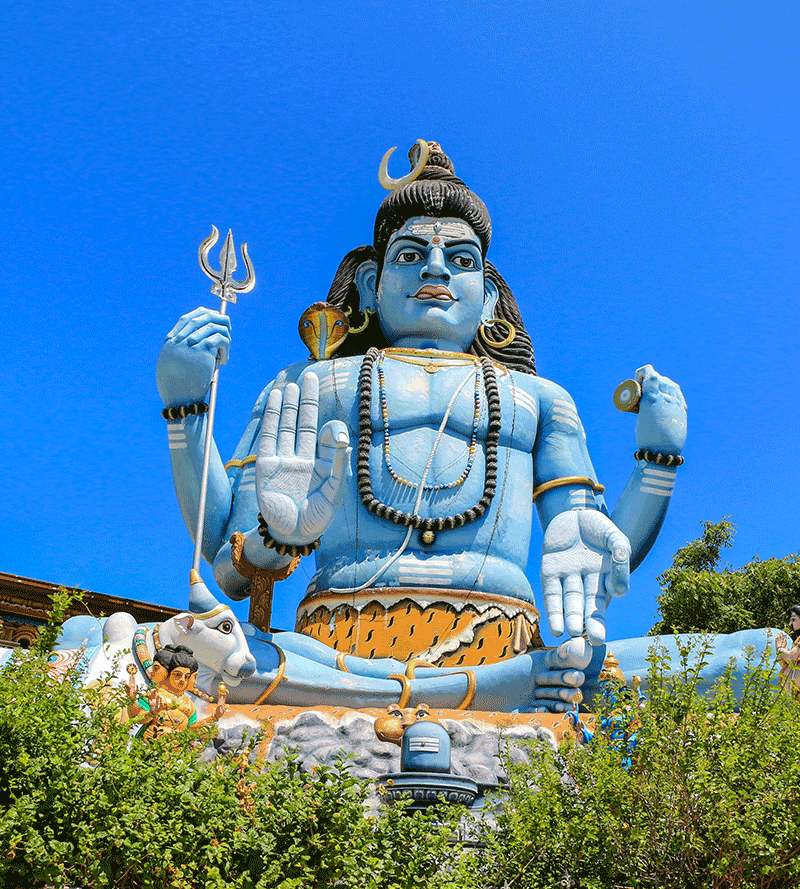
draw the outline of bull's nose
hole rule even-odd
[[[240,668],[237,675],[241,678],[246,678],[251,676],[255,673],[256,665],[255,658],[250,654],[247,659]]]

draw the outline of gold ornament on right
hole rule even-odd
[[[511,344],[516,337],[516,329],[512,323],[504,319],[498,318],[493,318],[490,324],[480,323],[478,330],[479,334],[486,345],[496,348],[501,349]],[[493,341],[488,337],[486,332],[487,328],[491,328],[498,324],[505,327],[507,331],[507,335],[502,341]]]

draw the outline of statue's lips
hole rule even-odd
[[[442,285],[428,285],[424,285],[414,294],[410,298],[422,300],[432,300],[444,302],[452,301],[456,301],[446,286]]]

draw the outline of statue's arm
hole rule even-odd
[[[216,356],[219,351],[222,364],[226,362],[230,343],[230,319],[217,312],[201,307],[183,316],[168,334],[159,355],[156,374],[158,388],[165,408],[195,411],[206,403]],[[193,540],[196,534],[202,466],[205,443],[206,415],[202,413],[189,413],[166,422],[174,485],[183,518]],[[207,493],[207,504],[201,553],[207,561],[211,562],[222,544],[231,509],[231,487],[215,445],[212,441]]]
[[[287,564],[287,557],[265,549],[257,532],[257,513],[254,478],[255,466],[241,461],[256,451],[266,399],[274,384],[270,384],[259,399],[227,471],[212,439],[202,551],[203,557],[214,564],[215,573],[222,589],[233,597],[250,583],[235,571],[230,561],[230,535],[238,530],[245,534],[245,556],[258,567],[277,568]],[[219,352],[221,364],[227,362],[231,339],[229,318],[215,311],[201,307],[182,317],[168,334],[159,355],[156,374],[159,392],[166,408],[176,409],[206,403],[216,358]],[[166,421],[174,485],[183,518],[194,541],[196,532],[206,428],[206,414],[189,412],[185,417]]]
[[[636,444],[638,452],[650,452],[651,456],[662,454],[661,462],[637,459],[635,467],[612,515],[613,522],[624,532],[631,542],[631,570],[635,569],[646,556],[658,535],[665,519],[679,467],[667,464],[667,458],[679,456],[686,440],[687,426],[686,404],[680,389],[673,381],[657,373],[652,366],[648,365],[636,371],[636,377],[642,387],[642,394],[636,426]]]
[[[349,437],[346,426],[339,420],[328,421],[318,428],[319,384],[317,376],[305,362],[288,367],[265,389],[256,405],[249,425],[232,460],[227,465],[231,482],[232,504],[223,542],[214,562],[214,573],[219,585],[230,597],[238,599],[247,595],[249,582],[240,575],[233,563],[230,537],[235,531],[244,535],[244,557],[253,567],[273,569],[281,568],[291,563],[293,548],[315,543],[332,521],[341,496],[343,480],[349,475]],[[266,547],[258,526],[259,513],[263,517],[268,533],[278,546],[289,545],[291,553],[281,555],[275,546]]]
[[[583,509],[606,511],[601,493],[593,489],[598,487],[598,480],[586,447],[586,437],[573,400],[565,390],[550,382],[541,380],[541,390],[539,394],[539,419],[536,444],[533,454],[533,478],[535,503],[542,526],[545,530],[555,516],[565,511]],[[585,479],[589,481],[561,484],[546,491],[548,484],[572,477]]]
[[[231,538],[236,531],[242,533],[244,538],[243,555],[251,565],[261,568],[277,569],[286,566],[292,559],[265,547],[258,531],[257,518],[259,511],[256,495],[256,467],[255,460],[263,419],[264,410],[269,394],[276,385],[281,386],[285,383],[286,372],[282,371],[262,392],[255,404],[249,422],[231,459],[225,464],[230,490],[230,505],[229,518],[225,527],[220,547],[216,553],[213,564],[215,578],[221,589],[230,597],[237,600],[249,596],[250,581],[239,573],[233,564]]]
[[[536,444],[533,454],[534,499],[544,530],[541,576],[544,606],[552,634],[559,636],[566,630],[573,638],[585,632],[591,644],[599,644],[605,640],[605,615],[607,596],[621,596],[628,590],[630,545],[626,537],[605,513],[603,500],[598,500],[597,480],[585,443],[585,436],[572,399],[564,390],[546,381],[539,381],[539,419]]]
[[[787,636],[783,633],[778,633],[775,639],[775,644],[776,654],[779,659],[786,663],[795,663],[800,662],[800,644],[794,643],[790,646]]]

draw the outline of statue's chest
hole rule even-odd
[[[445,430],[458,435],[468,435],[477,427],[479,437],[484,438],[488,422],[488,402],[483,372],[480,367],[470,366],[442,367],[431,373],[421,367],[405,365],[394,361],[387,361],[374,367],[370,404],[373,430],[388,429],[397,432],[423,427],[438,428],[446,417]]]
[[[368,405],[373,433],[408,434],[417,429],[424,436],[426,430],[436,433],[444,422],[443,435],[469,439],[477,433],[478,440],[485,440],[489,425],[490,407],[484,370],[480,365],[465,364],[453,366],[417,365],[387,359],[373,364],[370,389],[365,392],[359,385],[360,363],[331,362],[320,376],[321,419],[348,418],[353,432],[358,429],[360,410]],[[537,399],[526,391],[512,372],[497,367],[494,374],[500,403],[494,405],[493,412],[499,413],[501,424],[500,445],[531,452],[535,443],[538,414]]]

